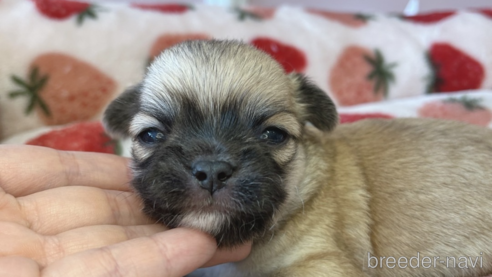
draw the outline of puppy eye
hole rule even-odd
[[[267,127],[260,136],[260,140],[266,141],[266,142],[274,144],[279,144],[283,142],[287,139],[288,135],[286,132],[278,128],[274,127]]]
[[[145,130],[138,135],[138,138],[142,143],[147,144],[151,144],[161,141],[165,138],[164,134],[162,132],[155,128],[150,128]]]

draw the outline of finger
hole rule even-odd
[[[138,225],[154,223],[155,222],[143,214],[141,201],[136,194],[130,192],[126,192],[110,190],[104,190],[92,187],[80,187],[62,187],[43,191],[17,199],[23,216],[18,219],[20,224],[25,221],[30,228],[39,233],[45,235],[57,234],[72,229],[84,226],[95,225]]]
[[[91,249],[99,248],[132,239],[142,237],[149,237],[160,232],[168,230],[166,226],[154,224],[155,225],[129,226],[125,227],[112,225],[104,226],[98,226],[81,228],[60,234],[56,236],[46,238],[44,243],[45,247],[45,255],[47,258],[46,265],[66,256],[86,250]],[[242,261],[250,254],[252,243],[250,242],[245,244],[231,249],[222,249],[217,251],[211,259],[205,263],[202,267],[208,267],[223,263]]]
[[[125,241],[131,239],[143,237],[148,237],[168,229],[165,226],[156,224],[152,225],[124,226],[108,225],[104,226],[92,226],[75,229],[53,236],[42,236],[24,227],[10,223],[0,222],[0,256],[22,256],[34,260],[43,266],[47,265],[66,256],[83,251],[107,246]]]
[[[0,186],[8,193],[18,196],[26,195],[43,190],[51,188],[71,185],[80,186],[92,186],[105,189],[122,190],[129,190],[130,174],[128,167],[128,159],[113,155],[97,153],[73,152],[66,152],[38,146],[0,145]]]
[[[43,238],[44,254],[45,260],[40,260],[41,264],[46,265],[70,255],[87,250],[99,248],[115,244],[129,240],[142,237],[149,237],[158,233],[169,230],[168,228],[162,225],[155,224],[153,225],[127,226],[126,227],[110,225],[104,226],[93,226],[80,228],[63,233],[55,236],[51,236]],[[226,249],[218,250],[210,260],[205,263],[202,267],[208,267],[223,263],[240,261],[246,258],[250,254],[252,242],[230,249]]]
[[[14,196],[6,193],[0,188],[0,221],[17,223],[24,226],[28,226],[28,223],[24,216],[17,200]]]
[[[201,267],[208,267],[224,263],[241,261],[247,257],[251,251],[252,244],[253,243],[249,242],[232,249],[219,249],[211,259]]]
[[[44,237],[43,242],[45,259],[41,264],[46,265],[50,264],[58,260],[70,255],[88,250],[95,249],[112,245],[133,239],[151,236],[168,230],[165,226],[154,224],[152,225],[126,226],[107,225],[105,226],[93,226],[80,228],[68,231],[55,236]]]
[[[27,258],[21,257],[0,257],[0,277],[14,276],[17,277],[36,277],[40,276],[40,268],[36,262]]]
[[[41,236],[40,236],[31,230],[27,228],[13,223],[5,222],[0,222],[0,257],[9,256],[20,256],[28,258],[39,261],[39,260],[43,259],[43,253],[42,249]]]
[[[50,265],[43,270],[43,276],[50,277],[59,277],[70,276],[74,277],[99,276],[146,276],[151,277],[155,276],[178,277],[184,276],[199,267],[212,257],[216,249],[216,242],[212,237],[194,230],[180,228],[157,234],[149,238],[139,238],[96,250],[87,251],[67,257]]]

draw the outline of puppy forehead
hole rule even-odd
[[[252,46],[232,41],[189,41],[164,51],[150,67],[147,75],[143,82],[142,98],[144,107],[164,110],[176,108],[183,98],[192,99],[200,104],[203,109],[208,108],[213,109],[234,99],[246,104],[255,106],[260,105],[291,106],[293,85],[281,66],[268,55]],[[247,109],[254,109],[254,106]]]

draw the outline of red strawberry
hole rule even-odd
[[[269,19],[273,18],[274,14],[275,14],[276,10],[275,8],[271,8],[255,6],[250,6],[252,7],[236,8],[234,11],[237,13],[239,21],[243,21],[248,18],[255,20],[262,20]]]
[[[198,33],[190,33],[188,34],[167,34],[159,36],[152,46],[150,52],[150,56],[149,60],[151,61],[164,50],[172,46],[187,40],[206,40],[212,38],[206,34]]]
[[[324,17],[324,18],[338,22],[344,25],[356,28],[366,25],[368,20],[372,19],[372,16],[364,14],[337,13],[335,12],[326,11],[314,9],[307,9],[306,11],[313,14]]]
[[[387,114],[379,113],[359,113],[361,114],[355,113],[340,113],[339,115],[339,119],[341,124],[346,123],[350,123],[358,121],[364,119],[374,118],[383,119],[388,119],[395,118],[392,116]]]
[[[482,126],[488,126],[492,119],[492,112],[485,107],[480,105],[481,99],[474,98],[470,98],[466,96],[463,96],[459,98],[454,98],[452,97],[445,100],[432,101],[425,104],[418,110],[419,116],[424,117],[446,119],[455,120],[477,125]]]
[[[401,18],[414,22],[426,24],[429,23],[436,23],[449,17],[455,14],[457,12],[453,11],[441,11],[443,12],[438,12],[424,13],[412,16],[401,16]]]
[[[344,106],[379,101],[383,99],[387,96],[389,88],[391,82],[394,82],[395,78],[391,69],[397,65],[395,63],[387,64],[382,54],[379,50],[372,51],[368,49],[357,46],[348,46],[340,55],[337,61],[330,72],[329,83],[332,93],[339,105]]]
[[[284,70],[288,73],[295,71],[296,72],[303,72],[307,64],[306,56],[302,51],[298,49],[293,46],[285,44],[273,39],[264,37],[259,37],[252,40],[251,43],[259,49],[264,51],[269,54],[278,62],[283,66]]]
[[[96,13],[97,6],[82,2],[65,0],[33,0],[35,3],[37,8],[41,13],[49,18],[61,20],[66,19],[74,15],[77,15],[77,21],[80,25],[86,18],[90,18],[97,19],[97,11]]]
[[[189,10],[193,10],[193,7],[189,5],[179,4],[132,4],[132,6],[138,8],[146,10],[151,10],[166,13],[176,13],[181,14],[179,13],[184,13]]]
[[[477,11],[484,15],[488,17],[492,18],[492,9],[480,9]]]
[[[48,125],[56,125],[90,119],[99,113],[112,98],[116,87],[115,81],[88,63],[78,60],[70,56],[58,53],[49,53],[38,56],[31,64],[29,76],[26,81],[16,76],[12,76],[12,80],[20,89],[9,93],[10,98],[14,98],[22,96],[30,98],[26,109],[26,115],[35,109],[43,122]]]
[[[485,75],[485,71],[482,65],[472,57],[458,49],[447,43],[436,43],[431,46],[428,56],[433,70],[433,77],[430,86],[430,91],[439,92],[450,92],[480,88]]]
[[[115,154],[119,152],[118,146],[111,138],[106,135],[103,127],[100,122],[83,122],[81,123],[77,123],[63,128],[50,131],[30,140],[25,143],[28,145],[32,145],[43,146],[66,151],[78,151],[95,152]]]

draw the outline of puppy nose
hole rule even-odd
[[[229,163],[220,161],[198,161],[193,167],[193,174],[198,181],[200,182],[200,186],[204,189],[208,190],[212,194],[217,190],[223,187],[225,181],[231,177],[233,170],[232,166]]]

